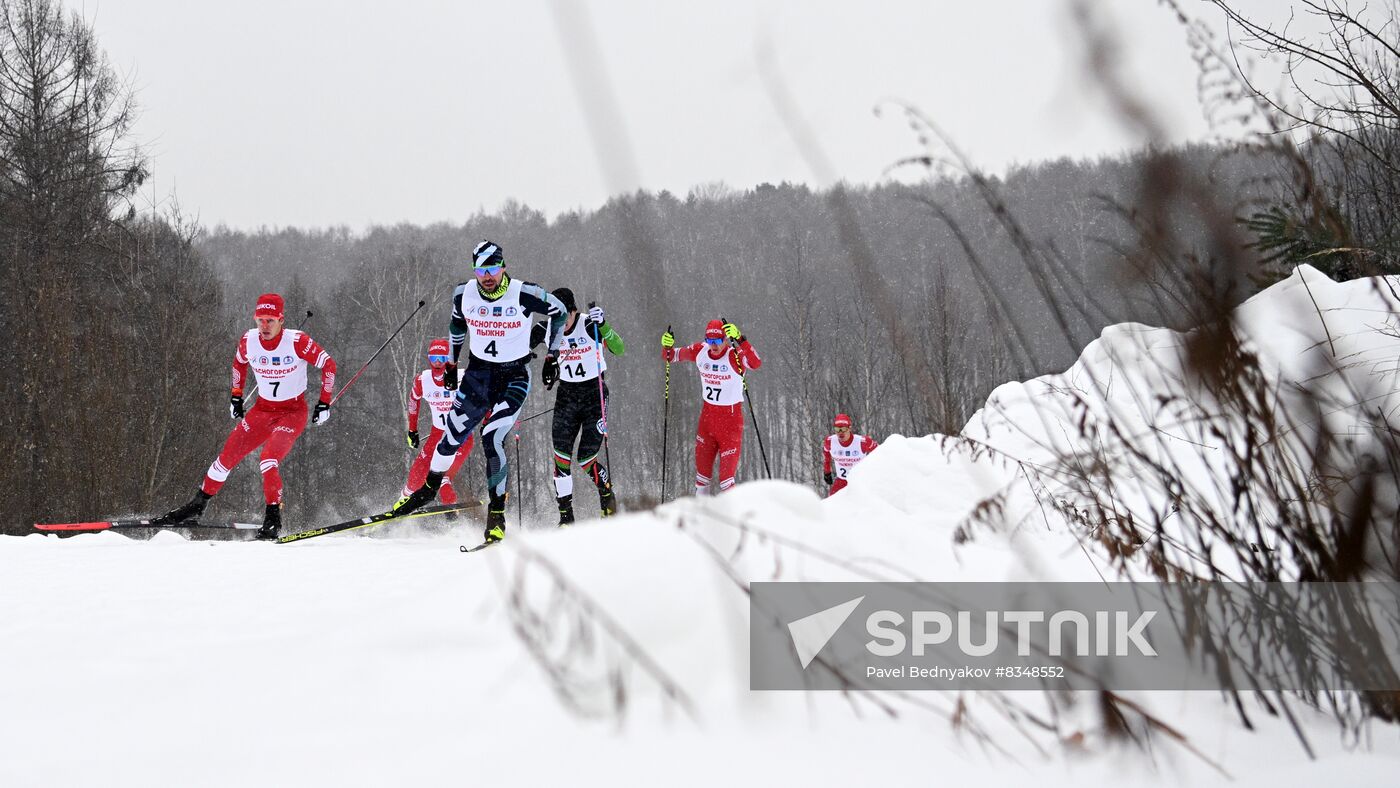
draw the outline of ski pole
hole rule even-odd
[[[299,331],[309,320],[314,314],[311,310],[307,310],[306,314],[294,329]],[[257,388],[257,383],[256,376],[251,376],[251,385],[245,397],[251,397],[255,395]]]
[[[536,418],[547,414],[552,412],[555,409],[551,407],[533,415],[529,417],[519,420],[518,424],[519,423],[524,423],[532,420]]]
[[[520,434],[516,432],[514,438],[515,439],[516,459],[517,491],[517,527],[523,530],[523,490],[521,472],[520,445]]]
[[[748,406],[756,437],[758,441],[761,456],[765,469],[766,476],[771,479],[772,477],[756,415],[756,411],[753,406],[750,393],[747,386],[746,374],[743,378],[743,389],[746,402]],[[736,340],[730,339],[731,346],[737,349],[738,345]],[[726,324],[730,323],[727,318],[720,318]]]
[[[606,402],[602,365],[603,367],[601,341],[599,335],[599,326],[595,324],[593,328],[595,347],[596,361],[598,369],[598,383],[601,417],[600,431],[603,437],[603,446],[605,457],[606,470],[608,474],[608,483],[611,484],[611,468],[608,435],[608,428]],[[595,307],[595,302],[589,302],[589,309]]]
[[[662,467],[660,502],[665,502],[665,496],[667,476],[667,458],[669,418],[669,392],[670,370],[671,363],[669,353],[665,358],[665,373],[664,394],[663,423]],[[667,326],[667,334],[671,333],[671,325]]]
[[[330,405],[333,406],[348,390],[373,361],[393,340],[416,314],[425,306],[425,300],[420,300],[416,308],[385,341],[345,385],[331,400]]]

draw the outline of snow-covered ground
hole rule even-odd
[[[0,537],[0,785],[497,784],[751,784],[1204,785],[1389,784],[1400,768],[1396,729],[1377,724],[1362,747],[1346,742],[1329,718],[1295,707],[1317,760],[1310,760],[1287,723],[1251,708],[1252,732],[1217,693],[1135,693],[1130,698],[1187,736],[1185,745],[1157,735],[1148,751],[1105,740],[1091,699],[1066,712],[1057,731],[1021,733],[1001,710],[1007,704],[1042,711],[1041,694],[920,693],[910,697],[748,691],[748,602],[738,583],[765,580],[1091,580],[1099,577],[1094,552],[1052,516],[1028,518],[1036,505],[1020,465],[998,453],[971,453],[940,437],[891,438],[853,473],[849,490],[825,502],[805,488],[781,482],[749,482],[716,499],[676,501],[658,510],[562,530],[513,533],[505,545],[468,556],[456,548],[478,536],[422,537],[405,528],[397,538],[328,537],[288,545],[188,541],[170,532],[142,542],[115,535]],[[967,432],[1024,461],[1041,449],[985,427],[991,417],[1014,418],[1016,385],[1003,389]],[[953,539],[974,506],[1004,492],[1007,522],[1027,524]],[[1384,313],[1327,312],[1333,333],[1383,332]],[[1326,284],[1323,308],[1363,309],[1362,283]],[[1298,283],[1291,279],[1250,303],[1286,297]],[[1092,345],[1084,359],[1110,357]]]

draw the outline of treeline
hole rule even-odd
[[[213,430],[218,401],[190,395],[189,382],[223,375],[207,351],[221,331],[207,316],[221,313],[222,286],[191,245],[194,229],[171,217],[137,216],[131,201],[148,174],[145,158],[129,139],[135,105],[98,48],[92,32],[80,17],[47,0],[1,0],[0,5],[0,314],[0,494],[6,512],[0,530],[25,533],[35,520],[149,509],[207,458],[190,435]]]

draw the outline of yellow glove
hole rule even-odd
[[[665,331],[661,337],[661,344],[663,348],[673,348],[675,344],[674,337],[670,331]]]
[[[730,323],[725,323],[723,328],[727,337],[734,340],[738,340],[742,338],[742,334],[739,328],[732,322]]]

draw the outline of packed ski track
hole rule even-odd
[[[1104,558],[1039,499],[1024,467],[1044,460],[1057,413],[1038,386],[1064,383],[1044,379],[999,388],[960,438],[892,436],[851,472],[849,487],[828,500],[799,485],[775,481],[742,483],[725,494],[558,529],[511,530],[503,545],[468,555],[458,548],[480,543],[480,526],[462,523],[443,535],[406,522],[292,543],[192,541],[168,531],[141,542],[110,531],[67,538],[38,534],[0,539],[0,785],[492,784],[605,779],[621,784],[749,784],[984,785],[1259,785],[1388,783],[1400,765],[1394,728],[1377,724],[1363,743],[1344,741],[1330,718],[1295,706],[1312,760],[1286,720],[1254,712],[1251,732],[1220,693],[1128,692],[1127,696],[1183,734],[1185,745],[1161,736],[1146,751],[1101,737],[1091,696],[1060,724],[1063,736],[1026,733],[1000,713],[1000,697],[934,692],[876,702],[843,693],[752,692],[748,688],[748,582],[774,580],[1096,581]],[[1400,355],[1400,341],[1386,333],[1387,297],[1364,281],[1333,285],[1307,267],[1242,307],[1243,324],[1277,351],[1279,375],[1295,374],[1287,359],[1313,352],[1321,335],[1295,308],[1305,276],[1332,335],[1344,344],[1355,375],[1372,375]],[[1108,368],[1143,373],[1122,338],[1140,329],[1114,326],[1063,376],[1090,390]],[[1010,528],[967,530],[968,514],[996,495]],[[1033,712],[1045,706],[1040,692],[1006,694]]]

